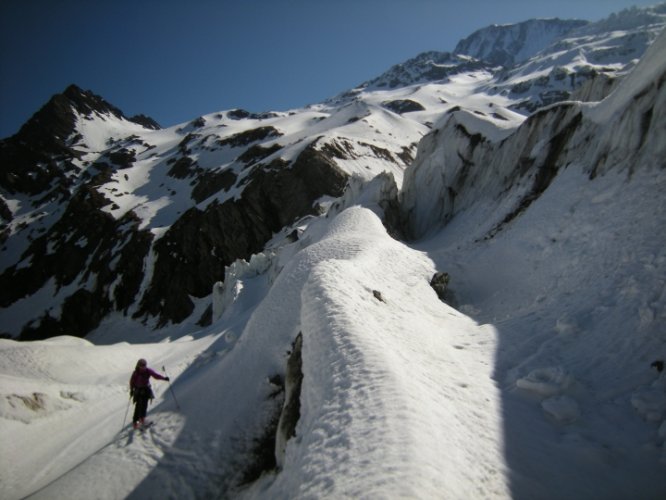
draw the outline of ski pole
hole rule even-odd
[[[178,410],[180,410],[180,407],[176,398],[175,394],[171,385],[170,379],[168,380],[169,386],[169,388],[172,395],[175,403]],[[169,378],[164,365],[163,364],[162,369],[163,371],[167,377],[168,378]]]
[[[130,393],[127,406],[122,425],[121,430],[121,432],[123,428],[124,430],[126,419],[129,409],[132,398],[132,394]]]

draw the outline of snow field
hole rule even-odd
[[[664,358],[666,295],[666,252],[660,228],[666,214],[662,193],[665,186],[663,171],[646,168],[629,176],[626,171],[612,171],[591,181],[578,165],[571,165],[557,175],[547,191],[522,215],[488,241],[480,240],[496,222],[492,206],[482,202],[454,218],[443,232],[417,246],[451,275],[450,285],[461,307],[478,321],[492,323],[498,331],[494,376],[502,390],[502,408],[507,466],[512,470],[512,491],[517,494],[568,498],[599,494],[611,497],[635,494],[657,499],[666,488],[663,472],[664,448],[658,429],[666,417],[664,381],[649,365],[654,359]],[[540,483],[531,483],[531,478],[539,478]]]
[[[21,498],[45,486],[114,441],[121,429],[128,401],[128,380],[138,357],[161,361],[153,367],[160,371],[163,362],[171,375],[178,375],[191,360],[210,340],[167,342],[156,344],[133,345],[121,343],[110,346],[96,346],[85,340],[72,337],[56,337],[45,341],[20,343],[9,340],[0,340],[0,440],[3,444],[0,456],[0,497],[5,498]],[[153,384],[157,398],[154,405],[169,397],[166,386],[157,382]],[[97,485],[93,491],[110,486],[106,498],[114,498],[116,476],[103,486]],[[130,422],[132,408],[130,408],[125,424]],[[54,498],[66,498],[59,495]]]

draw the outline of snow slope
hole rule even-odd
[[[547,192],[519,220],[490,240],[478,241],[488,227],[472,212],[454,218],[444,231],[417,245],[451,276],[450,286],[460,309],[478,322],[491,324],[498,330],[493,373],[501,393],[504,450],[513,498],[660,498],[666,490],[664,435],[666,414],[666,376],[649,367],[652,361],[666,356],[666,298],[665,291],[666,255],[661,228],[666,212],[663,196],[666,180],[662,172],[638,172],[628,184],[624,174],[614,172],[592,182],[585,174],[572,167],[558,176]]]
[[[282,131],[285,150],[297,154],[305,123],[330,139],[354,139],[355,158],[338,158],[355,176],[343,198],[326,204],[329,214],[304,218],[274,236],[260,255],[228,267],[224,288],[215,290],[214,324],[197,331],[190,322],[148,334],[119,312],[108,317],[87,341],[66,336],[32,343],[0,339],[0,497],[5,498],[435,498],[663,498],[666,491],[666,373],[657,373],[649,363],[666,357],[666,277],[664,130],[666,106],[663,77],[666,34],[661,34],[643,60],[610,97],[598,104],[564,103],[545,108],[524,121],[478,88],[491,79],[485,70],[455,75],[442,84],[422,84],[386,91],[368,89],[359,100],[340,106],[312,106],[304,115],[263,117]],[[149,151],[138,152],[139,162],[115,176],[119,211],[145,206],[140,222],[159,234],[174,216],[153,191],[173,189],[181,180],[165,178]],[[139,356],[156,368],[167,367],[174,392],[156,381],[157,397],[149,414],[156,424],[142,433],[127,426],[127,379]],[[387,144],[398,129],[419,137],[429,123],[433,130],[420,142],[417,159],[397,184],[377,163],[367,170],[359,157],[369,150],[366,124]],[[290,440],[278,422],[293,384],[286,376],[299,332],[302,336],[299,417]],[[403,209],[419,239],[409,244],[392,239],[380,220],[400,184]],[[151,132],[156,155],[168,153],[188,131],[184,129]],[[381,103],[412,97],[427,104],[409,118],[387,110]],[[428,282],[437,270],[450,274],[449,305],[440,301]],[[227,115],[203,116],[204,125],[238,133],[248,129]],[[215,168],[211,151],[199,144],[200,164]],[[121,340],[142,334],[151,343],[129,344]]]
[[[103,449],[113,448],[118,442],[118,433],[132,416],[125,414],[127,403],[128,366],[135,364],[137,356],[160,360],[167,367],[170,375],[179,375],[216,336],[196,340],[184,338],[176,342],[137,345],[124,342],[109,346],[96,346],[86,340],[70,337],[60,337],[33,343],[20,343],[9,340],[0,340],[0,376],[2,391],[0,403],[2,452],[0,456],[0,479],[2,498],[21,498],[45,486]],[[109,499],[116,497],[115,480],[122,482],[132,471],[119,469],[111,482],[96,483],[89,494],[83,496],[73,492],[67,498],[91,498],[103,490]],[[158,402],[167,396],[164,386],[160,386],[156,388]],[[139,461],[147,467],[144,456]],[[181,417],[175,416],[173,421],[178,422]]]
[[[418,159],[406,175],[403,196],[413,226],[426,239],[417,245],[451,276],[450,286],[460,309],[480,322],[493,324],[499,330],[494,375],[501,389],[506,460],[511,472],[511,492],[517,498],[661,498],[666,491],[664,436],[666,429],[666,376],[650,368],[651,361],[666,357],[666,243],[662,228],[666,216],[664,155],[665,69],[666,32],[661,34],[635,69],[607,99],[595,105],[562,103],[536,113],[501,142],[482,135],[472,139],[469,113],[450,113],[433,133],[421,143]]]

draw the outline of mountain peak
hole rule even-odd
[[[31,117],[29,121],[20,129],[19,134],[23,139],[38,140],[42,139],[49,140],[54,137],[64,141],[68,137],[75,131],[77,114],[89,118],[95,115],[107,115],[134,122],[149,129],[160,129],[159,124],[151,118],[144,115],[137,115],[131,118],[127,118],[122,111],[98,95],[89,90],[84,90],[74,84],[70,84],[62,93],[53,95],[45,105]]]
[[[124,117],[121,111],[90,91],[85,91],[72,83],[61,93],[52,96],[46,104],[30,118],[17,134],[24,140],[35,141],[51,141],[54,137],[64,142],[75,130],[77,114],[89,117],[95,113],[112,115],[119,118]]]
[[[458,43],[453,53],[459,55],[467,55],[494,65],[508,67],[527,60],[558,38],[576,29],[586,26],[590,22],[581,20],[562,20],[554,17],[553,19],[534,19],[514,24],[500,25],[494,24],[476,31]]]
[[[71,147],[71,138],[80,135],[76,125],[81,117],[92,120],[94,116],[107,117],[135,122],[147,129],[160,129],[158,123],[146,116],[138,115],[130,119],[126,118],[120,110],[89,90],[84,90],[72,83],[61,93],[53,95],[21,128],[15,135],[0,141],[0,163],[5,168],[0,175],[0,185],[9,192],[40,193],[49,188],[54,177],[63,177],[62,169],[70,169],[69,161],[83,154]],[[59,162],[65,162],[59,167],[54,166]]]
[[[102,114],[110,114],[120,118],[124,117],[123,113],[117,108],[106,101],[101,97],[88,90],[83,90],[74,84],[70,84],[61,95],[65,97],[76,111],[83,115],[88,116],[95,112]]]
[[[437,81],[442,80],[450,76],[467,71],[474,71],[488,66],[485,62],[474,59],[462,54],[453,54],[449,52],[428,51],[419,54],[403,63],[397,64],[378,77],[362,84],[360,88],[369,90],[376,89],[392,89],[419,83]]]

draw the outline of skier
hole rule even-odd
[[[150,376],[156,379],[170,381],[169,377],[163,376],[148,367],[146,360],[142,358],[138,360],[136,367],[130,378],[130,395],[133,399],[135,406],[133,421],[134,430],[144,423],[149,400],[155,398],[150,385]]]

